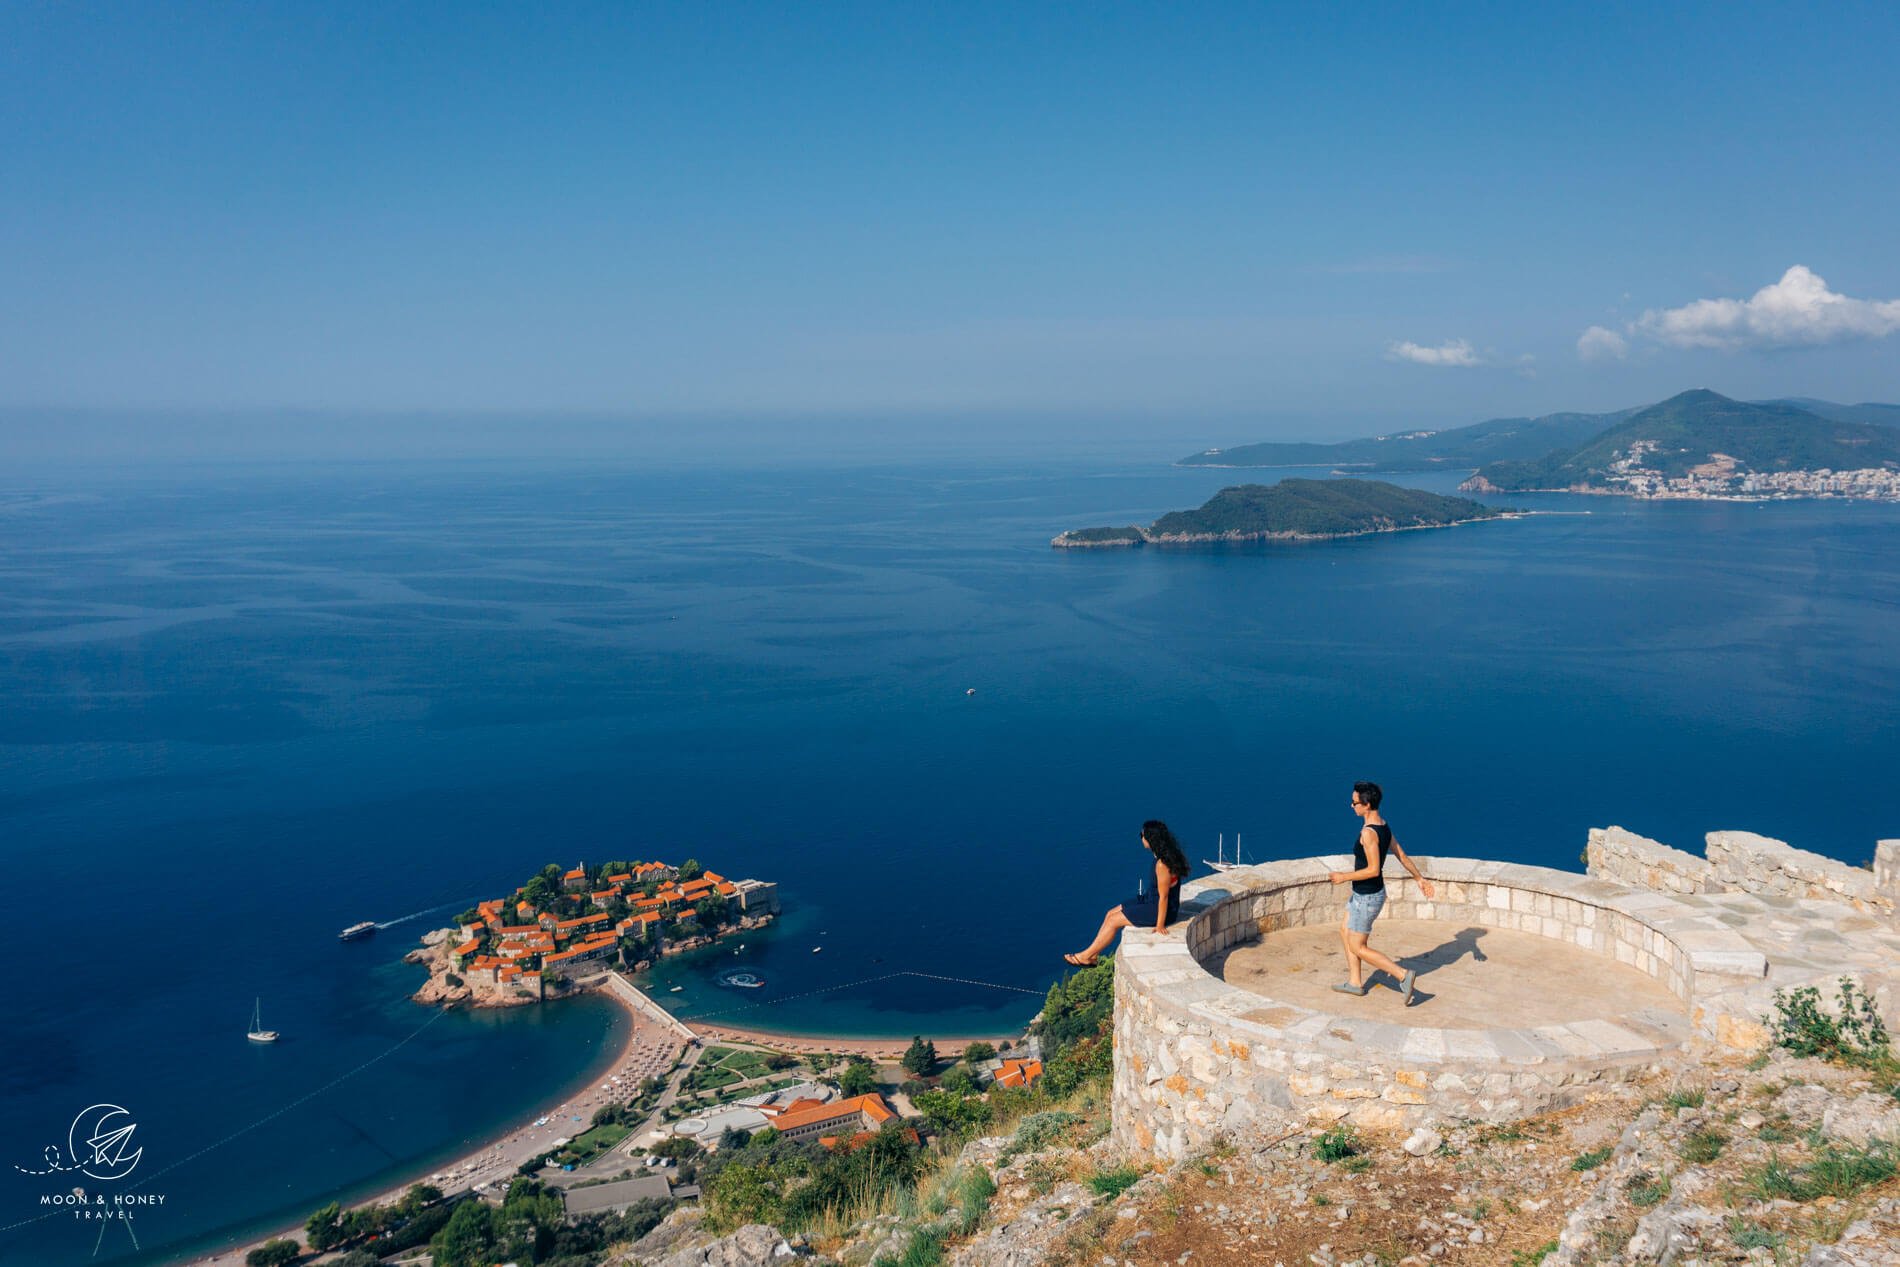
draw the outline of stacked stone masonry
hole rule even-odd
[[[1297,1006],[1221,981],[1206,965],[1231,947],[1286,929],[1338,922],[1343,899],[1327,873],[1351,868],[1341,855],[1240,867],[1186,886],[1181,924],[1168,936],[1128,929],[1116,961],[1114,1115],[1116,1140],[1130,1152],[1176,1160],[1226,1138],[1291,1122],[1321,1124],[1345,1118],[1373,1130],[1467,1119],[1507,1121],[1584,1099],[1595,1086],[1682,1061],[1686,1048],[1757,1046],[1774,989],[1853,976],[1900,1020],[1900,927],[1892,919],[1891,880],[1900,869],[1900,843],[1882,843],[1883,875],[1818,859],[1867,882],[1814,866],[1816,856],[1746,833],[1711,833],[1707,860],[1612,827],[1590,833],[1590,875],[1472,859],[1414,858],[1437,890],[1427,901],[1410,879],[1387,879],[1386,918],[1518,930],[1632,967],[1661,983],[1681,1004],[1690,1040],[1667,1042],[1634,1021],[1583,1020],[1517,1029],[1437,1029]],[[1742,891],[1738,880],[1799,890]]]

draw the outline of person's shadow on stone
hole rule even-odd
[[[1478,927],[1467,927],[1433,948],[1418,955],[1401,957],[1403,966],[1418,970],[1421,984],[1433,972],[1453,965],[1468,954],[1476,962],[1487,962],[1487,957],[1478,943],[1488,930]],[[1420,1006],[1436,996],[1415,986],[1412,1007]]]

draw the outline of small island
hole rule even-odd
[[[1224,488],[1198,509],[1168,513],[1147,527],[1091,528],[1062,532],[1050,542],[1055,548],[1078,548],[1286,541],[1317,541],[1415,529],[1442,527],[1514,516],[1514,512],[1497,509],[1469,499],[1444,496],[1371,479],[1287,479],[1273,485],[1248,484]]]
[[[427,967],[430,978],[412,997],[420,1003],[465,1003],[479,1007],[513,1006],[562,996],[586,989],[578,974],[594,977],[617,967],[640,969],[664,955],[699,948],[732,933],[765,927],[778,912],[776,884],[757,880],[730,881],[690,859],[677,867],[664,862],[613,861],[598,866],[549,864],[506,899],[485,900],[458,917],[455,927],[433,931],[404,959]]]

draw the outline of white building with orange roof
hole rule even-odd
[[[794,1142],[802,1142],[828,1135],[845,1136],[862,1131],[874,1131],[897,1116],[880,1095],[873,1093],[779,1115],[771,1123],[779,1133]]]

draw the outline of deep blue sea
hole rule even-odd
[[[1060,528],[1141,521],[1200,501],[1240,475],[1100,456],[823,467],[462,464],[11,471],[0,479],[0,845],[7,873],[8,1033],[0,1063],[0,1260],[168,1262],[424,1170],[477,1137],[548,1110],[616,1048],[616,1012],[597,998],[501,1014],[437,1016],[406,1001],[420,974],[398,961],[428,916],[340,945],[341,926],[432,910],[438,921],[547,864],[656,856],[779,881],[788,915],[772,933],[662,970],[656,989],[681,1011],[791,1031],[903,1035],[1012,1030],[1142,869],[1141,820],[1165,817],[1198,859],[1239,834],[1251,859],[1336,851],[1351,842],[1350,782],[1375,777],[1407,848],[1576,867],[1588,827],[1614,823],[1693,849],[1711,828],[1751,828],[1857,863],[1900,827],[1884,802],[1900,740],[1900,507],[1837,503],[1691,504],[1548,496],[1513,500],[1563,514],[1326,544],[1182,552],[1050,550]],[[145,1150],[134,1178],[168,1200],[124,1229],[40,1215],[39,1194],[72,1186],[25,1174],[89,1104],[124,1105]],[[255,997],[283,1042],[261,1049],[243,1040]],[[715,972],[739,965],[765,975],[763,991],[721,989]]]

